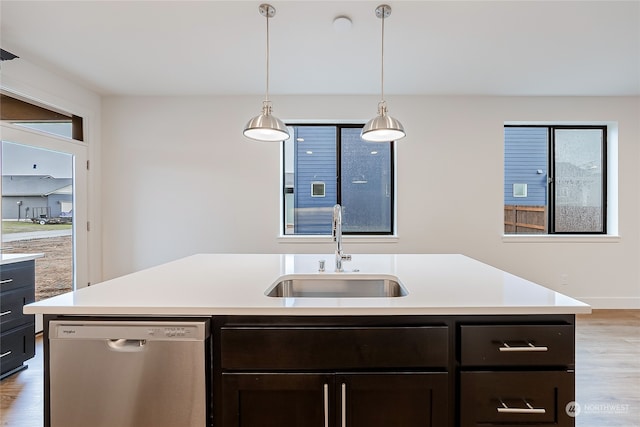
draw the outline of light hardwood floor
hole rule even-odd
[[[640,310],[596,310],[591,315],[577,315],[576,336],[576,399],[581,411],[576,418],[576,427],[640,427]],[[21,427],[43,427],[43,393],[42,338],[38,337],[36,357],[28,362],[28,369],[0,382],[0,426]]]

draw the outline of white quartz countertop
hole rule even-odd
[[[44,257],[44,254],[40,253],[34,253],[30,254],[0,254],[0,265],[16,263],[25,261],[29,261]]]
[[[208,315],[418,315],[439,314],[443,315],[522,314],[571,314],[592,312],[589,305],[534,283],[462,255],[450,254],[353,254],[351,262],[345,262],[345,273],[333,273],[334,254],[198,254],[97,284],[92,286],[25,306],[25,314],[120,315],[181,315],[185,316]],[[264,292],[282,278],[317,276],[327,277],[333,275],[359,275],[364,278],[378,275],[395,276],[408,292],[407,296],[392,298],[282,298],[267,297]],[[326,259],[326,272],[318,272],[319,259]]]

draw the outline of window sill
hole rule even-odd
[[[367,244],[374,243],[396,243],[400,240],[397,235],[388,235],[384,236],[342,236],[343,243],[354,244],[363,243]],[[290,235],[284,236],[282,235],[277,238],[278,243],[301,243],[305,244],[310,243],[332,243],[333,241],[332,237],[323,235],[321,236],[308,236]]]
[[[545,235],[522,234],[518,235],[503,235],[502,239],[503,243],[551,243],[549,242],[558,243],[617,243],[621,241],[621,237],[617,235]]]

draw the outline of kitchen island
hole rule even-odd
[[[24,312],[45,314],[45,339],[52,335],[49,322],[123,320],[132,321],[206,319],[212,333],[203,350],[207,353],[206,426],[322,425],[327,426],[414,426],[541,425],[574,426],[571,407],[574,396],[574,314],[591,312],[589,305],[462,255],[432,254],[354,254],[342,273],[333,273],[332,254],[199,254],[26,306]],[[342,298],[323,295],[312,297],[267,296],[279,282],[298,280],[382,279],[399,283],[404,292],[395,297]],[[51,390],[45,390],[46,425],[57,426],[51,422]],[[50,345],[45,340],[45,373],[49,376]],[[326,271],[319,271],[320,260],[325,260]],[[86,393],[94,386],[88,382]]]

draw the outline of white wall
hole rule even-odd
[[[387,98],[391,114],[403,121],[409,135],[397,145],[397,203],[398,239],[387,242],[345,239],[345,251],[353,253],[462,253],[593,304],[596,308],[615,307],[640,307],[640,230],[639,219],[640,149],[640,98],[448,97],[404,96]],[[103,100],[102,160],[103,262],[105,279],[199,252],[275,253],[280,252],[329,253],[334,249],[328,239],[318,242],[284,242],[279,237],[280,186],[280,144],[248,142],[240,133],[246,121],[260,111],[260,97],[201,97],[110,97]],[[607,121],[619,124],[619,201],[619,239],[539,239],[532,242],[503,239],[503,125],[505,121]],[[288,96],[274,98],[274,114],[285,120],[366,120],[375,113],[378,98],[350,96]],[[561,274],[567,276],[569,285],[560,285]]]

